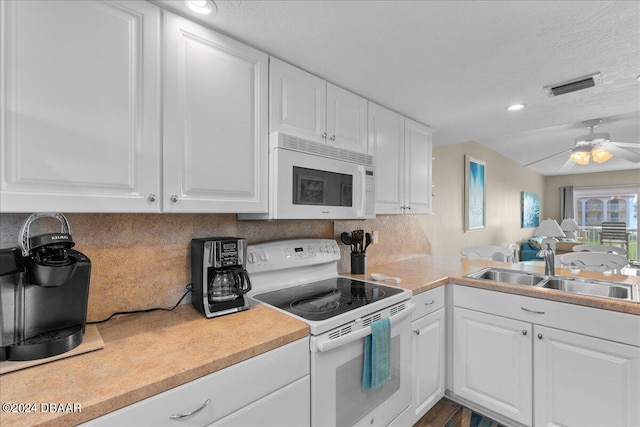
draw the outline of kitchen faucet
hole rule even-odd
[[[539,251],[537,254],[538,257],[544,258],[545,264],[545,276],[555,276],[555,254],[551,246],[547,241],[547,248]]]

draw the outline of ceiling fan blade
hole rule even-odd
[[[640,163],[640,153],[637,153],[624,148],[620,145],[621,143],[607,143],[602,146],[613,155],[634,163]],[[640,144],[627,144],[635,147],[640,148]],[[626,146],[626,143],[622,143]]]
[[[624,142],[614,141],[610,141],[609,144],[612,144],[619,147],[626,148],[631,148],[640,150],[640,143]]]
[[[524,167],[528,167],[529,166],[540,162],[556,156],[562,154],[570,152],[573,148],[574,147],[567,149],[566,149],[557,153],[550,155],[540,159],[534,161],[524,165]]]
[[[573,160],[569,159],[559,170],[559,172],[566,172],[570,170],[575,164],[575,162]]]

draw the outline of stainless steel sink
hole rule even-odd
[[[541,282],[545,279],[545,276],[522,271],[493,268],[489,267],[467,275],[468,278],[481,279],[519,285],[533,286]]]
[[[578,294],[615,299],[620,300],[637,301],[636,289],[634,285],[621,283],[562,277],[554,277],[546,280],[539,286],[543,288],[552,289]]]
[[[627,301],[639,302],[636,286],[632,284],[603,281],[561,276],[555,277],[541,275],[523,271],[488,267],[466,275],[467,278],[487,280],[517,285],[521,285],[556,290],[571,293]]]

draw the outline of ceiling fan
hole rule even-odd
[[[575,138],[575,146],[527,164],[524,166],[529,166],[561,154],[567,153],[571,153],[566,163],[560,168],[560,172],[568,171],[576,164],[588,166],[590,159],[599,164],[606,162],[614,156],[617,156],[633,163],[640,163],[640,154],[630,150],[627,148],[640,148],[640,143],[635,143],[615,142],[611,141],[610,134],[603,132],[595,133],[593,129],[600,124],[601,118],[582,122],[589,129],[589,133]]]

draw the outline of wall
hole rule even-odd
[[[551,176],[545,179],[544,194],[544,198],[545,202],[543,212],[544,218],[552,218],[560,221],[560,187],[571,185],[577,187],[632,184],[636,185],[640,183],[640,170],[633,170],[580,174]]]
[[[88,317],[90,321],[101,320],[114,312],[171,306],[178,301],[190,279],[190,240],[194,237],[217,236],[238,236],[247,238],[250,243],[297,237],[334,238],[339,241],[340,232],[361,229],[379,232],[380,244],[370,246],[367,252],[368,272],[385,263],[407,259],[431,253],[457,256],[461,247],[474,244],[493,244],[504,245],[530,237],[534,229],[520,229],[520,190],[542,194],[543,177],[478,144],[470,143],[434,148],[433,180],[435,185],[434,215],[381,215],[372,220],[346,221],[311,221],[289,222],[237,221],[235,215],[191,214],[67,214],[76,248],[91,258],[92,266]],[[482,230],[463,233],[464,154],[469,154],[486,161],[487,201],[487,227]],[[16,246],[20,228],[29,214],[0,214],[0,248]],[[31,236],[58,230],[57,220],[45,219],[33,224]],[[341,244],[343,257],[339,265],[340,271],[350,271],[348,248]]]
[[[545,201],[543,197],[544,185],[544,177],[536,172],[523,167],[519,164],[479,144],[474,142],[434,148],[433,180],[435,185],[434,216],[421,218],[420,225],[431,241],[433,253],[449,255],[458,255],[461,247],[472,245],[500,245],[505,246],[511,243],[523,241],[531,237],[535,229],[531,228],[524,229],[520,228],[520,208],[522,191],[532,192],[541,196],[541,202],[544,208]],[[486,162],[486,228],[476,231],[464,232],[464,157],[465,153]]]

